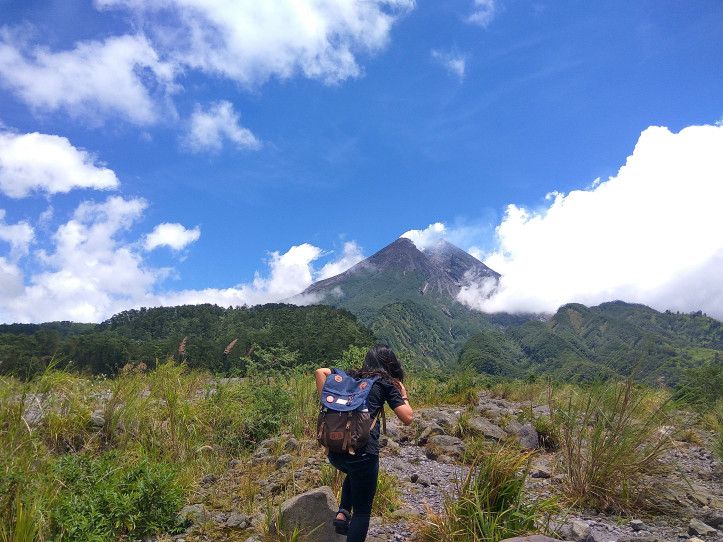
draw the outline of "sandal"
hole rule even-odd
[[[336,533],[342,535],[346,535],[348,532],[350,521],[350,514],[347,510],[340,508],[336,515],[342,514],[345,519],[339,519],[335,516],[333,523]]]

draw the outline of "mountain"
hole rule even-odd
[[[385,339],[395,348],[406,353],[416,364],[426,366],[448,365],[456,361],[461,346],[475,333],[492,325],[496,318],[470,309],[456,301],[456,296],[463,286],[473,280],[487,279],[497,281],[500,275],[466,252],[446,241],[440,241],[422,251],[408,238],[400,238],[339,275],[314,283],[298,296],[298,300],[304,299],[346,309],[354,314],[380,338]],[[504,314],[503,319],[524,322],[524,318]]]
[[[507,328],[505,332],[484,330],[472,337],[463,347],[460,356],[460,364],[488,373],[509,376],[522,376],[526,373],[545,374],[558,378],[582,380],[631,375],[649,382],[663,382],[670,385],[676,384],[685,369],[706,364],[723,364],[723,327],[720,322],[701,313],[683,314],[657,311],[644,305],[615,301],[591,307],[573,303],[562,306],[548,321],[529,321]]]

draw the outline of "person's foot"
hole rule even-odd
[[[346,535],[348,532],[350,520],[350,513],[344,509],[340,509],[333,522],[336,533],[342,535]]]

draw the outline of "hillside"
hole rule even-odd
[[[719,321],[699,313],[687,314],[662,313],[646,306],[615,301],[590,308],[580,304],[569,304],[562,307],[547,322],[531,321],[507,328],[506,333],[499,331],[482,331],[467,342],[460,355],[460,363],[486,373],[520,377],[526,373],[547,374],[566,379],[588,379],[603,378],[615,375],[634,375],[642,379],[675,384],[683,369],[707,363],[723,364],[723,328]]]
[[[298,298],[343,308],[352,312],[380,338],[388,341],[394,348],[405,353],[415,364],[423,366],[441,366],[453,364],[462,345],[475,333],[490,326],[498,319],[518,322],[527,319],[504,314],[496,318],[470,309],[455,300],[456,295],[466,282],[482,278],[498,279],[500,275],[466,252],[445,241],[441,241],[425,250],[419,250],[410,239],[400,238],[343,273],[311,285]]]
[[[329,363],[340,356],[350,346],[368,346],[373,340],[372,332],[363,326],[347,311],[325,306],[298,307],[293,305],[275,304],[227,309],[207,304],[123,311],[100,324],[47,323],[28,325],[0,325],[0,373],[16,373],[24,376],[42,370],[51,360],[95,373],[113,374],[126,364],[143,362],[149,366],[178,354],[179,343],[187,336],[183,359],[189,366],[223,372],[244,370],[239,364],[241,356],[257,364],[286,364]],[[231,354],[224,356],[224,350],[234,339],[238,339]]]

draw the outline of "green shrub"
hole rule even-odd
[[[723,400],[723,364],[712,362],[700,367],[685,370],[675,391],[675,399],[701,409],[707,409],[714,406],[717,402]]]
[[[445,498],[443,513],[431,515],[421,532],[422,540],[426,542],[494,542],[540,529],[544,518],[557,509],[552,500],[524,503],[524,485],[528,470],[531,454],[521,453],[512,447],[495,447],[483,451],[458,489],[456,496],[450,495]]]
[[[57,483],[62,487],[51,513],[52,530],[57,533],[57,540],[68,541],[100,542],[115,539],[121,536],[138,537],[177,530],[178,526],[177,513],[183,503],[183,488],[177,483],[175,469],[169,465],[142,460],[134,462],[114,454],[106,454],[95,458],[83,455],[65,455],[56,462],[54,473]]]

